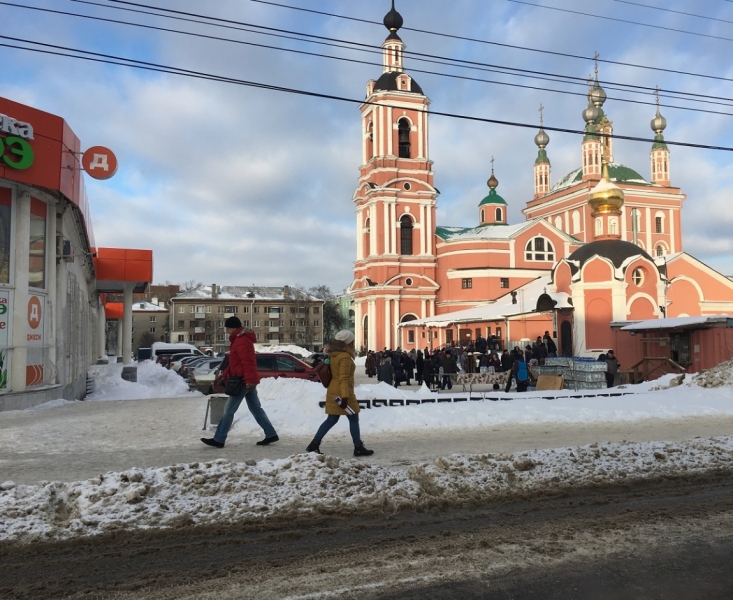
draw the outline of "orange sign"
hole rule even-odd
[[[116,156],[110,149],[100,146],[96,146],[88,149],[83,155],[82,160],[82,165],[85,171],[92,177],[99,180],[107,180],[114,176],[117,171],[118,163]]]
[[[28,322],[31,329],[35,330],[41,325],[42,321],[42,306],[39,298],[35,296],[31,296],[28,303]]]

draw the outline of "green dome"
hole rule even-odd
[[[495,189],[491,189],[488,195],[480,202],[479,206],[490,204],[496,204],[507,205],[507,202],[500,196],[496,193]]]

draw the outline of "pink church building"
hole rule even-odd
[[[350,293],[354,296],[357,344],[369,349],[434,347],[494,336],[503,347],[521,344],[551,331],[562,354],[590,355],[610,349],[619,339],[613,328],[624,322],[687,316],[733,314],[733,282],[683,251],[681,209],[686,196],[671,184],[670,153],[663,136],[667,123],[658,110],[650,125],[656,137],[651,149],[649,182],[635,170],[614,162],[612,124],[603,109],[607,97],[597,78],[588,92],[588,105],[582,114],[586,125],[579,151],[580,167],[553,183],[547,148],[551,139],[541,126],[534,140],[539,150],[534,167],[534,195],[523,210],[525,222],[508,224],[506,201],[497,193],[499,183],[492,169],[487,196],[478,202],[475,225],[463,227],[436,224],[437,191],[429,151],[429,100],[415,80],[403,70],[405,45],[398,34],[404,20],[393,7],[383,21],[390,33],[383,45],[383,72],[379,80],[369,80],[361,109],[363,163],[354,197],[357,225],[357,253]]]

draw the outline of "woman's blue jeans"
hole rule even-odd
[[[240,395],[236,396],[230,396],[225,406],[224,414],[218,425],[214,438],[217,442],[224,443],[233,422],[234,416],[239,408],[243,399],[246,399],[247,405],[249,410],[257,422],[263,429],[266,437],[272,437],[277,435],[275,430],[260,403],[257,393],[256,388],[248,392],[244,389]]]
[[[319,444],[331,428],[338,422],[340,415],[328,415],[327,419],[321,424],[314,438]],[[360,437],[360,431],[358,414],[346,415],[349,422],[350,432],[354,445],[359,445],[362,443]]]

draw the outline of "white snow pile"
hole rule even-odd
[[[144,361],[137,364],[137,383],[124,381],[121,376],[123,367],[123,363],[114,363],[106,365],[98,365],[90,367],[89,374],[93,377],[95,385],[94,392],[85,398],[90,401],[129,400],[159,398],[174,398],[200,395],[200,392],[190,392],[187,383],[176,373],[150,361]]]
[[[312,454],[298,454],[285,459],[234,463],[223,459],[160,468],[109,473],[87,481],[66,483],[56,482],[27,486],[6,482],[0,485],[0,540],[20,543],[67,539],[123,530],[170,528],[209,524],[233,525],[341,515],[423,510],[438,506],[463,506],[550,493],[569,488],[625,483],[667,477],[728,472],[733,468],[733,436],[708,439],[697,439],[682,443],[665,442],[592,444],[587,446],[507,454],[455,455],[412,466],[408,471],[395,471],[357,461]]]
[[[312,352],[306,349],[296,345],[264,345],[256,344],[256,352],[262,353],[285,352],[292,353],[304,358],[309,356]]]
[[[708,389],[679,387],[653,392],[655,385],[669,383],[672,375],[655,381],[614,389],[612,393],[629,393],[621,396],[608,397],[609,390],[584,390],[578,393],[567,390],[551,392],[553,399],[547,400],[548,392],[510,393],[487,391],[486,396],[500,400],[448,402],[403,406],[378,407],[362,410],[360,414],[361,432],[367,440],[373,436],[393,433],[477,429],[507,425],[563,423],[630,422],[648,419],[678,419],[700,416],[733,416],[733,388]],[[291,436],[312,436],[325,417],[324,410],[318,404],[326,399],[326,391],[322,384],[300,379],[267,379],[262,380],[257,389],[262,405],[279,434]],[[460,391],[460,386],[455,386],[452,393],[439,395],[425,388],[395,388],[384,383],[356,385],[355,392],[358,399],[417,400],[432,398],[467,398],[468,394]],[[258,435],[262,432],[253,419],[239,410],[230,438]],[[333,429],[329,436],[348,437],[348,428],[342,425]]]
[[[698,386],[706,388],[733,387],[733,358],[710,369],[702,371],[693,379],[693,383]]]

